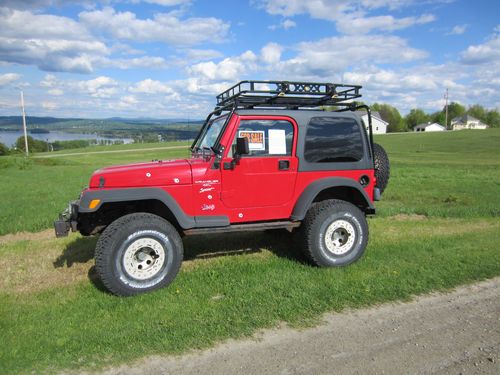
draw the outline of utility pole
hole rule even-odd
[[[445,94],[444,99],[445,97],[445,128],[448,129],[448,88],[446,88]]]
[[[25,146],[26,156],[29,156],[28,144],[27,135],[27,131],[25,114],[24,101],[23,91],[21,90],[20,94],[21,96],[21,107],[22,111],[23,127],[24,134]]]

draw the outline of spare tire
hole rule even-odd
[[[377,186],[382,194],[388,184],[390,173],[390,163],[387,154],[382,146],[378,144],[374,143],[373,146],[374,158],[374,162],[376,182],[376,188]]]

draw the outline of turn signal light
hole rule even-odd
[[[97,207],[99,205],[100,201],[99,199],[95,199],[91,201],[89,205],[89,209],[93,209]]]

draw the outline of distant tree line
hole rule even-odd
[[[432,122],[440,124],[444,126],[445,120],[445,108],[439,111],[429,114],[418,108],[412,109],[405,117],[401,116],[398,110],[394,107],[388,104],[382,104],[376,103],[371,106],[371,110],[379,112],[382,119],[389,123],[388,128],[388,132],[399,132],[412,131],[415,126],[424,123]],[[448,119],[446,127],[450,128],[452,119],[467,114],[492,127],[500,127],[500,114],[497,109],[489,110],[478,104],[472,105],[467,108],[456,102],[451,102],[448,106]]]
[[[58,151],[68,149],[84,148],[93,145],[102,145],[123,144],[123,141],[119,140],[104,140],[106,139],[98,140],[73,140],[49,142],[35,139],[31,136],[27,136],[28,148],[29,152],[41,152]],[[25,153],[25,144],[24,137],[20,136],[16,141],[14,145],[11,149],[4,144],[0,142],[0,156],[18,153]]]
[[[381,103],[376,103],[371,106],[371,110],[378,112],[383,120],[389,123],[388,128],[388,132],[401,132],[412,131],[416,125],[424,123],[432,122],[444,125],[445,119],[445,107],[440,111],[429,114],[418,108],[412,109],[404,118],[397,109],[392,105]],[[131,136],[135,142],[142,143],[172,141],[180,139],[182,140],[192,138],[196,135],[197,131],[192,123],[190,126],[182,125],[167,130],[163,129],[156,131],[142,132],[133,134],[125,133],[120,135],[124,137]],[[478,104],[472,105],[467,108],[456,102],[451,102],[448,106],[448,119],[446,127],[449,128],[453,118],[467,114],[492,127],[500,127],[500,113],[497,109],[489,110]],[[80,140],[48,142],[34,139],[28,135],[28,147],[30,152],[39,152],[56,151],[75,148],[83,148],[91,145],[100,144],[106,145],[123,143],[123,141],[100,140],[96,142],[95,140]],[[14,148],[10,149],[4,144],[0,143],[0,156],[18,152],[25,152],[24,137],[19,137],[16,142]],[[335,109],[335,107],[324,107],[329,110]],[[356,104],[363,104],[361,101]]]

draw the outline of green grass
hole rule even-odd
[[[382,201],[377,204],[380,215],[391,216],[399,213],[446,217],[500,217],[500,128],[484,131],[466,131],[443,133],[416,133],[379,136],[375,139],[387,149],[391,162],[391,180]]]
[[[468,227],[468,220],[462,219],[421,222],[379,219],[371,221],[372,241],[364,258],[356,264],[340,269],[320,269],[304,265],[294,253],[292,242],[283,237],[246,235],[225,239],[224,250],[250,247],[255,253],[235,256],[222,256],[183,270],[170,287],[154,293],[127,299],[110,296],[88,282],[58,287],[32,294],[1,293],[0,327],[3,345],[0,350],[0,372],[4,374],[45,370],[52,372],[61,368],[91,367],[128,361],[150,354],[180,353],[193,348],[206,348],[221,340],[251,335],[257,328],[272,327],[283,321],[302,326],[316,322],[321,313],[363,306],[397,299],[405,300],[414,295],[498,275],[500,268],[498,253],[498,234],[500,226],[494,219],[483,220],[480,226],[462,234],[449,234],[450,228],[459,232]],[[220,238],[212,236],[208,238],[190,239],[191,248],[202,252],[202,248],[216,246]],[[419,233],[428,235],[404,236],[420,225]],[[271,252],[258,252],[264,241]],[[386,231],[402,234],[394,239]]]
[[[106,146],[97,146],[84,149],[78,149],[62,151],[58,154],[89,152],[87,154],[53,158],[32,158],[26,159],[20,156],[12,157],[0,157],[0,197],[0,235],[13,232],[26,231],[36,232],[50,227],[59,214],[67,205],[68,201],[77,199],[80,191],[87,186],[91,172],[104,166],[137,162],[183,157],[188,156],[188,144],[180,142],[171,143]],[[185,150],[178,149],[142,150],[145,148],[174,147],[185,146]],[[127,152],[100,154],[92,151],[131,150]],[[45,156],[38,153],[38,157]]]
[[[378,215],[370,220],[370,242],[363,259],[348,267],[339,269],[319,269],[305,264],[293,240],[283,234],[267,233],[259,234],[251,233],[185,238],[186,262],[172,286],[153,293],[128,299],[113,297],[103,291],[91,268],[95,238],[82,238],[75,234],[64,240],[23,236],[0,243],[0,340],[0,373],[54,372],[66,368],[97,368],[154,354],[182,353],[191,349],[206,348],[221,340],[252,335],[256,330],[287,322],[295,327],[315,324],[323,312],[360,307],[393,300],[409,300],[412,296],[500,275],[499,243],[500,239],[500,172],[500,130],[426,134],[387,135],[376,138],[388,150],[392,165],[391,181],[382,201],[377,203]],[[36,230],[48,227],[55,213],[78,193],[81,185],[87,182],[89,172],[102,165],[180,156],[180,150],[164,150],[151,153],[140,151],[118,154],[97,154],[25,161],[13,158],[1,160],[0,196],[16,196],[16,201],[0,202],[1,230],[5,233],[20,230]]]

